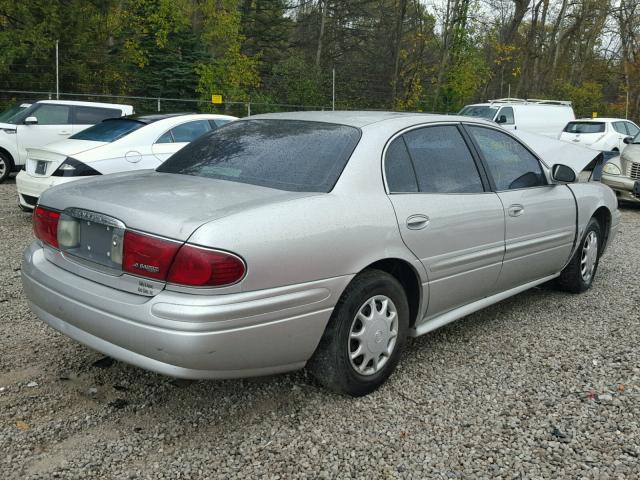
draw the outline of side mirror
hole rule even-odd
[[[627,144],[631,144],[633,141],[633,137],[629,136],[628,136],[623,139],[623,143]]]
[[[25,118],[23,123],[26,125],[33,125],[38,124],[38,120],[37,117],[33,116],[28,116],[30,117]]]
[[[553,180],[563,183],[573,183],[576,179],[576,175],[573,169],[565,165],[561,164],[555,164],[552,168],[552,176]]]
[[[507,123],[507,119],[505,115],[500,115],[496,121],[496,123],[500,124]]]

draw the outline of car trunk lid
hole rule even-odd
[[[92,149],[105,145],[107,142],[101,142],[71,139],[42,148],[31,148],[27,149],[27,154],[26,171],[29,175],[37,177],[50,177],[67,158]]]
[[[78,274],[123,290],[146,294],[122,269],[122,244],[125,231],[134,231],[159,237],[180,244],[184,243],[199,226],[226,216],[266,204],[287,201],[318,194],[314,193],[284,191],[242,183],[150,171],[116,174],[81,180],[47,190],[40,198],[40,205],[62,212],[61,221],[71,221],[77,223],[70,228],[58,227],[58,236],[61,243],[61,252],[50,258],[65,269],[65,262],[70,262],[68,267]],[[156,279],[146,279],[142,282],[154,286],[148,291],[154,294],[164,287],[164,281]],[[64,230],[69,237],[68,247],[64,246],[59,233]],[[106,276],[101,281],[96,272],[101,272]],[[121,282],[114,281],[114,276],[123,277]]]

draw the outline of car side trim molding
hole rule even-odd
[[[517,294],[558,277],[560,272],[525,284],[476,301],[449,311],[443,314],[435,316],[419,324],[409,332],[410,336],[417,337],[425,334],[437,329],[463,317]]]

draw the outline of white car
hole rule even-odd
[[[622,152],[626,145],[624,141],[627,137],[634,137],[640,132],[640,128],[635,123],[625,119],[611,118],[600,118],[588,119],[580,119],[568,123],[558,137],[561,140],[568,141],[586,146],[596,150]]]
[[[29,148],[26,170],[20,172],[16,178],[16,183],[20,207],[24,210],[31,210],[35,207],[42,192],[53,186],[89,176],[144,169],[154,169],[176,152],[196,138],[227,123],[236,119],[236,117],[212,114],[155,114],[142,116],[108,119],[70,137],[66,140],[49,145],[45,148]]]
[[[490,101],[486,103],[473,104],[465,106],[459,113],[461,115],[489,120],[497,123],[506,130],[517,130],[556,138],[566,124],[576,118],[570,101],[551,100],[504,98]]]
[[[27,154],[26,149],[32,147],[38,147],[64,139],[91,126],[107,118],[119,117],[133,113],[133,107],[129,105],[73,101],[46,100],[36,102],[17,114],[0,123],[0,182],[4,181],[12,171],[19,171],[24,167]]]

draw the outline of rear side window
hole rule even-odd
[[[179,125],[175,127],[171,130],[174,142],[184,143],[185,142],[190,142],[208,132],[211,128],[208,121],[204,120],[198,120]]]
[[[501,191],[546,185],[546,181],[538,160],[524,146],[508,135],[493,129],[471,126],[466,126],[467,129],[474,139],[487,165],[496,185],[496,190]]]
[[[422,128],[408,132],[404,136],[408,151],[413,162],[420,192],[429,193],[475,193],[484,191],[481,179],[474,160],[461,134],[455,126],[435,126]]]
[[[212,129],[215,129],[220,127],[230,122],[232,120],[224,119],[217,119],[213,120],[209,120],[210,126],[211,124]]]
[[[357,144],[361,134],[359,129],[343,125],[307,121],[266,119],[236,121],[225,127],[209,133],[191,143],[173,155],[156,170],[160,172],[191,175],[257,185],[289,191],[320,192],[329,192],[334,186]]]
[[[75,106],[73,110],[74,112],[74,117],[73,124],[93,125],[101,122],[106,119],[113,118],[117,118],[122,116],[122,112],[117,109],[104,108],[80,106]]]
[[[418,192],[418,188],[416,176],[403,137],[397,137],[388,147],[385,157],[385,174],[388,188],[390,193],[399,193]]]
[[[121,119],[106,120],[79,132],[69,137],[70,139],[85,140],[104,142],[113,142],[146,125],[137,121],[123,118]]]
[[[570,122],[565,126],[564,132],[578,134],[605,133],[605,123],[601,122]]]
[[[67,105],[51,104],[39,104],[28,116],[35,116],[38,120],[38,125],[61,125],[70,124],[70,117],[71,107]]]

